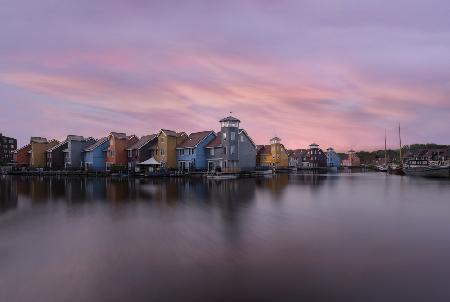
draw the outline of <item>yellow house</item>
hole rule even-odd
[[[257,166],[262,167],[284,168],[288,168],[289,165],[288,160],[288,154],[286,149],[282,143],[281,145],[281,138],[275,137],[270,140],[270,145],[261,145],[257,146],[257,156],[256,160]]]
[[[30,140],[31,149],[30,152],[31,153],[30,160],[30,167],[35,168],[45,168],[47,160],[46,155],[46,151],[51,148],[59,144],[59,142],[55,140],[48,141],[46,138],[38,137],[32,137]]]
[[[155,157],[156,160],[161,163],[161,167],[169,169],[176,169],[177,167],[176,146],[188,138],[187,134],[184,132],[176,132],[171,130],[161,129],[158,135],[158,145]]]

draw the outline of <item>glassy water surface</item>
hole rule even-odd
[[[0,181],[0,301],[312,301],[448,301],[450,294],[450,181],[392,176],[376,173],[327,175],[279,175],[273,178],[248,179],[214,182],[198,179],[159,179],[53,178],[2,177]]]

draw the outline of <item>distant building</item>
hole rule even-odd
[[[259,167],[285,168],[289,166],[288,154],[283,144],[281,144],[281,138],[275,137],[270,140],[270,145],[258,145],[257,148],[256,165]]]
[[[128,166],[129,171],[136,171],[136,172],[140,169],[138,164],[144,162],[147,160],[155,157],[157,152],[158,144],[158,137],[155,133],[150,135],[146,135],[142,137],[134,144],[127,148]]]
[[[332,147],[328,148],[326,153],[327,161],[327,166],[330,167],[340,167],[341,165],[341,160],[339,156],[335,151]]]
[[[69,135],[67,138],[67,148],[63,151],[65,155],[64,158],[65,169],[82,169],[82,163],[84,155],[84,149],[90,145],[94,144],[96,141],[93,137],[87,138],[82,137],[84,136],[73,135]]]
[[[41,169],[46,168],[47,158],[46,151],[51,148],[59,144],[58,140],[53,140],[49,141],[45,138],[41,137],[32,137],[30,140],[31,150],[29,151],[31,154],[30,163],[30,167],[37,169],[37,168]]]
[[[205,131],[193,133],[190,134],[187,139],[180,143],[176,148],[177,152],[177,165],[179,170],[187,171],[198,170],[207,170],[207,151],[206,146],[217,137],[213,130],[208,130],[210,131]]]
[[[126,149],[140,140],[134,135],[127,136],[125,133],[110,132],[112,133],[108,136],[109,140],[109,146],[107,150],[106,161],[105,165],[108,172],[113,168],[120,170],[127,170],[128,163],[128,159]]]
[[[206,147],[208,150],[207,155],[208,171],[213,171],[220,170],[224,172],[237,172],[243,170],[253,170],[256,166],[256,146],[253,141],[244,129],[239,128],[240,121],[232,116],[229,116],[219,121],[221,125],[221,131],[217,133],[216,138],[209,143]]]
[[[52,147],[46,151],[46,168],[50,170],[57,170],[55,171],[63,170],[65,167],[65,155],[64,150],[67,149],[68,141],[66,140]]]
[[[350,150],[347,154],[347,158],[342,161],[342,165],[345,167],[357,167],[361,166],[361,162],[359,158],[354,150]]]
[[[160,163],[163,169],[177,169],[177,158],[176,147],[180,144],[185,140],[186,140],[188,136],[185,132],[177,132],[170,130],[165,129],[161,129],[158,135],[158,150],[155,159]]]
[[[303,166],[307,164],[306,161],[306,155],[308,152],[308,150],[306,149],[297,149],[293,150],[289,150],[288,153],[288,157],[289,167],[294,168],[300,168],[305,167]]]
[[[110,143],[109,137],[103,137],[95,142],[95,143],[85,148],[84,150],[82,166],[83,166],[84,170],[89,171],[101,172],[106,170],[106,154],[108,150],[109,146],[109,141]]]
[[[320,146],[314,143],[310,145],[310,149],[307,152],[305,156],[305,162],[304,166],[308,168],[322,168],[327,167],[327,157],[323,150],[318,147]]]
[[[4,137],[2,133],[0,133],[0,165],[4,165],[13,163],[14,159],[14,154],[17,149],[17,140],[14,138],[5,136]]]

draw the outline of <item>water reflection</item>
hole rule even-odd
[[[415,301],[444,301],[450,292],[447,285],[450,275],[450,223],[450,182],[373,174],[323,174],[305,173],[301,174],[277,174],[270,178],[252,178],[217,182],[192,178],[150,179],[43,177],[1,177],[0,185],[0,301],[206,301]]]

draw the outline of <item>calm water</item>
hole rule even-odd
[[[0,301],[301,301],[362,301],[448,301],[450,296],[450,181],[422,179],[367,173],[316,176],[308,175],[280,175],[272,179],[248,179],[217,182],[177,179],[145,180],[2,177],[0,182]]]

